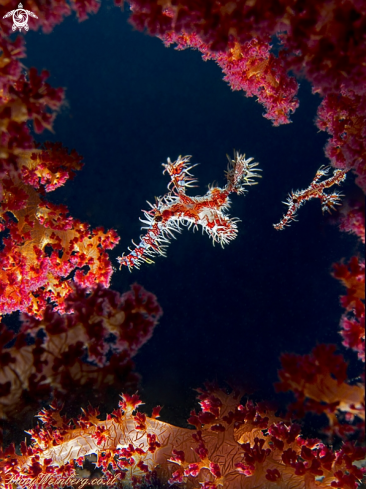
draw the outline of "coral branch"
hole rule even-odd
[[[271,47],[268,42],[260,41],[253,39],[243,44],[237,42],[229,44],[227,52],[215,52],[195,34],[184,33],[178,36],[173,32],[169,32],[161,37],[167,47],[174,42],[178,45],[176,49],[181,50],[191,47],[199,50],[203,55],[204,60],[212,59],[219,65],[225,75],[224,80],[228,82],[232,90],[244,90],[247,97],[256,96],[258,100],[266,109],[265,118],[272,120],[275,126],[291,122],[289,116],[300,105],[296,97],[298,86],[296,79],[287,75],[287,69],[282,54],[277,59],[270,51]]]
[[[366,114],[366,98],[364,81],[366,77],[365,10],[363,2],[329,0],[325,3],[314,0],[303,2],[278,2],[271,0],[250,3],[246,0],[211,2],[204,0],[182,0],[175,2],[168,0],[129,0],[132,12],[130,21],[136,28],[163,39],[169,44],[173,41],[178,43],[179,48],[191,46],[204,53],[204,59],[214,58],[224,71],[226,80],[233,89],[243,88],[248,95],[256,95],[267,111],[265,117],[271,119],[275,125],[289,122],[289,115],[297,106],[296,94],[297,83],[288,73],[304,76],[312,85],[314,93],[318,93],[325,98],[318,112],[317,124],[320,129],[327,130],[331,137],[326,147],[326,153],[334,167],[348,170],[352,168],[358,176],[356,181],[361,188],[366,189],[365,140]],[[269,43],[276,40],[273,52]],[[124,4],[123,0],[116,0],[117,5]]]
[[[145,220],[141,220],[146,226],[147,231],[139,243],[128,255],[117,258],[121,266],[127,266],[130,270],[134,267],[139,268],[142,262],[152,263],[150,256],[160,255],[165,256],[165,249],[174,232],[181,232],[181,226],[197,229],[199,225],[213,240],[223,246],[236,238],[238,218],[229,218],[225,212],[230,206],[229,193],[236,193],[240,195],[246,192],[245,186],[256,185],[254,178],[260,177],[257,172],[261,170],[255,168],[259,163],[251,163],[253,158],[245,159],[245,155],[234,152],[234,160],[228,157],[229,163],[226,173],[227,183],[224,188],[211,187],[204,196],[189,197],[186,193],[186,189],[190,188],[196,181],[189,172],[195,165],[189,166],[190,156],[180,157],[173,163],[168,157],[167,164],[163,164],[164,172],[168,173],[171,179],[168,185],[169,192],[162,197],[157,198],[154,205],[150,204],[151,211],[144,211]]]
[[[357,176],[356,182],[366,193],[366,167],[365,163],[366,157],[366,93],[357,93],[353,90],[348,90],[343,86],[339,93],[330,94],[325,97],[318,110],[317,119],[316,123],[319,129],[326,131],[331,136],[325,148],[325,152],[331,161],[332,167],[348,170],[352,168],[355,172]]]
[[[342,355],[335,353],[336,347],[332,345],[321,345],[316,346],[309,355],[283,354],[281,358],[282,368],[279,372],[280,381],[275,386],[277,391],[284,392],[289,390],[293,391],[298,400],[290,406],[290,415],[301,419],[308,410],[320,414],[325,413],[329,420],[329,430],[343,437],[348,433],[364,428],[363,424],[356,428],[348,423],[356,417],[364,422],[364,389],[362,385],[352,385],[346,382],[347,378],[347,365]],[[347,423],[342,424],[338,418],[342,416],[346,418]]]
[[[10,488],[11,482],[23,486],[40,483],[46,475],[55,484],[61,484],[67,477],[80,478],[78,466],[82,466],[85,457],[94,453],[97,457],[96,466],[107,480],[114,478],[135,484],[151,480],[153,470],[163,480],[178,484],[183,482],[189,487],[211,489],[252,489],[276,482],[286,489],[301,487],[355,489],[364,472],[353,463],[364,458],[365,450],[348,442],[335,453],[317,440],[307,440],[299,436],[299,426],[283,421],[263,406],[257,406],[250,402],[241,405],[238,393],[229,394],[209,387],[207,391],[202,391],[199,397],[202,410],[197,414],[193,411],[189,422],[194,422],[196,429],[179,428],[149,417],[135,409],[142,403],[137,395],[123,395],[118,409],[104,420],[99,420],[98,411],[91,409],[85,411],[74,423],[60,416],[58,407],[53,404],[49,410],[44,410],[38,415],[43,424],[28,431],[33,438],[31,446],[22,444],[22,454],[18,455],[11,446],[0,455],[1,480],[3,487]]]
[[[30,69],[28,74],[24,74],[24,67],[19,60],[25,56],[24,43],[19,36],[13,43],[0,32],[0,130],[1,134],[0,143],[0,199],[2,199],[2,177],[12,177],[19,172],[20,155],[30,154],[34,150],[35,144],[31,136],[27,123],[33,120],[33,125],[36,132],[40,133],[46,128],[50,130],[56,113],[63,101],[64,93],[62,88],[54,89],[46,81],[49,72],[43,71],[39,76],[35,68]]]
[[[352,202],[342,206],[340,213],[339,224],[340,230],[346,232],[353,234],[359,237],[363,244],[365,244],[365,211],[364,202],[362,205],[359,203]]]
[[[50,301],[54,303],[56,310],[63,310],[65,298],[72,290],[72,281],[90,289],[99,282],[108,287],[112,271],[106,250],[114,247],[119,239],[114,230],[104,232],[103,228],[91,230],[88,225],[70,217],[66,206],[53,204],[43,199],[40,194],[53,190],[61,185],[81,167],[81,158],[75,151],[70,154],[58,144],[46,144],[45,150],[33,151],[32,155],[24,154],[19,156],[20,177],[16,174],[3,179],[4,196],[0,209],[0,222],[1,230],[7,230],[9,235],[3,239],[4,247],[0,254],[2,265],[0,272],[0,314],[9,313],[19,310],[40,318],[46,306]],[[72,274],[75,270],[75,274],[72,280]]]
[[[333,276],[342,282],[347,289],[347,294],[340,298],[341,305],[346,309],[346,313],[342,316],[341,323],[341,331],[340,333],[343,338],[343,345],[356,351],[360,360],[365,361],[365,268],[365,262],[353,256],[347,265],[340,263],[333,264]]]
[[[333,210],[335,205],[340,205],[340,198],[343,195],[335,191],[331,194],[326,194],[324,190],[336,184],[338,185],[345,180],[347,171],[343,170],[334,170],[333,175],[327,179],[320,181],[320,179],[328,174],[329,168],[321,166],[317,172],[312,182],[307,189],[299,191],[292,191],[289,195],[286,202],[284,202],[289,208],[287,212],[283,217],[279,223],[273,225],[276,230],[282,230],[287,226],[289,226],[291,221],[296,221],[295,217],[298,210],[306,201],[316,198],[320,199],[322,207],[322,212],[330,212],[332,208]]]
[[[55,143],[45,142],[43,151],[34,151],[30,158],[26,160],[26,164],[20,161],[21,180],[26,184],[30,185],[36,189],[45,192],[50,192],[63,185],[68,179],[72,179],[75,175],[75,170],[80,170],[83,166],[82,162],[82,157],[74,150],[69,154],[67,149],[63,147],[61,143]]]
[[[245,0],[210,2],[203,0],[182,0],[178,2],[169,0],[128,0],[132,13],[130,21],[138,30],[145,30],[153,36],[163,36],[171,32],[180,35],[184,32],[190,34],[194,33],[214,51],[226,51],[233,41],[244,43],[254,39],[267,42],[277,34],[281,41],[280,50],[285,52],[289,69],[293,69],[302,74],[325,94],[338,91],[343,83],[353,88],[361,85],[366,76],[366,68],[360,61],[366,58],[365,35],[365,10],[363,2],[345,1],[341,3],[333,0],[321,4],[315,0],[307,0],[306,4],[297,2],[276,2],[272,0],[264,0],[258,3]],[[124,4],[123,0],[117,0],[116,4]]]
[[[156,297],[138,284],[134,284],[129,291],[121,295],[100,285],[90,294],[79,286],[65,301],[66,314],[62,316],[49,306],[45,310],[43,320],[38,320],[31,316],[23,315],[21,328],[14,345],[7,346],[15,335],[0,323],[0,419],[10,419],[15,415],[38,406],[41,399],[47,399],[52,395],[59,400],[71,399],[78,403],[86,394],[103,399],[108,386],[113,385],[114,389],[136,389],[138,377],[132,370],[134,365],[131,360],[143,344],[149,340],[162,313]]]

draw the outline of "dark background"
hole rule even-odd
[[[203,62],[198,52],[167,49],[160,40],[135,31],[127,21],[129,12],[123,13],[110,2],[104,2],[99,13],[82,23],[70,17],[48,35],[38,32],[27,32],[27,66],[49,69],[51,85],[65,87],[67,101],[54,123],[54,134],[44,134],[36,139],[60,141],[70,149],[75,148],[84,158],[85,166],[73,181],[47,197],[57,202],[67,204],[72,216],[89,222],[93,227],[115,228],[121,237],[120,245],[110,254],[113,262],[141,234],[139,218],[148,200],[165,193],[168,180],[162,173],[161,165],[169,155],[173,161],[179,155],[193,154],[192,162],[200,164],[193,172],[199,178],[200,188],[192,190],[191,195],[205,193],[210,182],[225,184],[226,154],[238,149],[259,162],[264,178],[243,197],[234,196],[230,214],[241,219],[238,238],[224,249],[213,247],[207,236],[186,230],[169,246],[167,258],[157,258],[155,264],[130,273],[124,269],[113,274],[111,287],[123,293],[135,280],[156,294],[165,313],[152,338],[135,357],[137,371],[142,374],[141,396],[149,404],[163,404],[162,420],[183,422],[194,403],[195,390],[207,380],[228,381],[252,390],[257,398],[273,400],[280,354],[284,352],[307,353],[318,343],[340,343],[338,327],[342,311],[338,300],[343,288],[330,274],[332,263],[355,253],[358,248],[357,238],[339,232],[335,222],[336,212],[331,218],[322,215],[319,201],[308,202],[299,212],[299,221],[283,232],[275,231],[271,224],[279,221],[286,207],[282,204],[290,190],[308,187],[320,165],[329,163],[322,152],[327,138],[313,126],[319,99],[304,79],[300,81],[300,107],[292,117],[294,123],[276,128],[262,116],[263,107],[240,92],[231,92],[215,62]],[[342,192],[354,197],[358,194],[349,177]],[[348,358],[355,360],[356,356],[348,352]],[[117,404],[118,391],[113,402]]]

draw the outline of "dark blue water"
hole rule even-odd
[[[67,204],[73,217],[87,221],[92,225],[116,229],[121,238],[120,246],[110,254],[113,261],[140,235],[139,217],[147,201],[165,193],[168,180],[162,173],[161,163],[185,154],[193,155],[192,161],[201,164],[193,170],[201,186],[190,194],[205,194],[208,185],[214,181],[224,185],[225,154],[237,149],[259,162],[264,175],[258,186],[250,188],[246,196],[234,196],[231,215],[241,218],[238,238],[224,249],[214,247],[206,235],[185,231],[169,246],[167,258],[157,258],[155,264],[130,273],[125,269],[114,274],[111,286],[122,293],[135,280],[157,295],[165,313],[152,338],[135,357],[137,370],[143,377],[141,394],[148,403],[164,405],[162,420],[185,419],[196,395],[192,388],[201,387],[206,380],[228,381],[254,390],[258,398],[274,399],[273,383],[277,380],[281,352],[308,353],[318,343],[339,343],[338,326],[342,312],[338,298],[343,289],[330,275],[332,263],[353,254],[357,248],[357,240],[338,231],[331,218],[322,215],[319,201],[310,202],[299,211],[299,222],[282,232],[275,231],[271,224],[279,221],[285,209],[282,203],[290,190],[307,187],[320,165],[329,163],[322,152],[327,136],[317,131],[314,121],[320,98],[312,94],[308,82],[300,80],[300,107],[294,115],[292,124],[276,128],[262,116],[263,108],[240,92],[232,92],[223,80],[221,70],[212,62],[203,62],[198,52],[167,49],[160,40],[135,31],[127,22],[128,14],[103,1],[100,13],[80,24],[70,17],[48,35],[32,32],[26,33],[28,65],[51,70],[51,85],[66,87],[67,104],[55,120],[54,134],[48,133],[37,139],[60,141],[70,149],[74,148],[84,156],[85,167],[74,180],[48,197],[56,202]],[[350,178],[343,189],[346,194],[353,194]]]

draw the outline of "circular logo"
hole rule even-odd
[[[24,9],[22,4],[20,3],[19,2],[18,9],[8,12],[3,16],[3,18],[7,18],[11,16],[12,16],[13,20],[12,30],[14,31],[18,28],[20,32],[23,28],[26,32],[27,31],[29,30],[28,21],[29,16],[30,16],[34,18],[38,18],[33,12]]]
[[[13,23],[12,30],[15,31],[18,27],[20,31],[23,27],[27,32],[29,28],[28,25],[28,15],[27,11],[22,8],[23,7],[21,3],[17,6],[21,8],[19,8],[13,12]]]

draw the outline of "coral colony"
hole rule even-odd
[[[82,414],[74,423],[61,416],[57,407],[53,406],[39,414],[42,425],[29,431],[34,442],[29,446],[22,442],[21,454],[17,455],[12,447],[3,454],[4,479],[8,485],[36,478],[44,487],[60,479],[77,481],[77,468],[83,465],[85,457],[91,454],[97,455],[96,465],[104,473],[104,480],[124,480],[137,481],[142,478],[150,482],[155,469],[161,478],[169,479],[170,484],[188,484],[192,487],[214,488],[218,486],[236,488],[275,487],[353,487],[362,474],[362,470],[352,463],[365,457],[363,449],[347,442],[340,450],[334,452],[316,439],[307,440],[300,436],[300,426],[277,418],[265,405],[256,405],[250,402],[239,404],[240,394],[236,393],[229,395],[213,386],[208,385],[199,395],[201,410],[197,413],[193,410],[188,421],[195,429],[178,428],[156,419],[159,415],[159,408],[154,409],[151,418],[137,409],[142,403],[138,396],[123,395],[118,408],[104,420],[98,419],[98,412],[92,409]]]
[[[115,231],[104,232],[103,228],[91,230],[89,225],[69,216],[66,206],[53,204],[40,197],[44,192],[49,192],[64,184],[73,174],[73,170],[81,168],[81,158],[75,151],[70,154],[61,145],[48,143],[43,151],[33,150],[18,156],[17,161],[20,168],[18,173],[10,172],[2,179],[3,189],[3,198],[0,210],[2,230],[8,231],[8,237],[4,238],[4,248],[0,253],[2,268],[0,272],[1,282],[0,313],[8,313],[19,310],[40,318],[49,300],[55,304],[55,310],[64,311],[64,300],[73,290],[71,282],[90,288],[95,282],[108,286],[113,269],[105,250],[113,248],[120,240]],[[77,270],[73,280],[67,278],[73,270]],[[80,269],[86,265],[90,269],[84,274]]]
[[[137,395],[122,394],[119,407],[102,420],[93,406],[71,421],[60,414],[60,400],[77,399],[78,390],[103,394],[107,385],[122,391],[139,381],[131,359],[152,334],[162,312],[155,296],[136,284],[122,296],[108,289],[113,269],[106,251],[115,247],[119,239],[114,230],[94,229],[69,215],[66,206],[49,203],[44,196],[67,182],[82,165],[80,156],[58,144],[47,143],[40,149],[28,130],[31,121],[36,134],[50,128],[64,98],[63,89],[53,89],[46,81],[49,73],[31,68],[26,74],[21,59],[25,58],[24,37],[11,37],[12,19],[5,18],[11,4],[3,2],[0,8],[0,229],[3,233],[0,255],[0,315],[22,311],[22,325],[17,335],[1,324],[0,351],[0,418],[11,419],[13,411],[36,410],[41,400],[51,400],[51,406],[38,414],[39,424],[28,431],[32,441],[0,450],[0,484],[1,488],[114,484],[123,480],[135,486],[158,481],[206,489],[287,488],[357,488],[365,472],[360,463],[365,457],[365,448],[356,441],[364,431],[364,386],[348,380],[346,360],[330,345],[318,345],[308,355],[284,354],[276,390],[293,392],[295,396],[288,415],[300,419],[308,412],[326,415],[328,436],[338,436],[343,442],[336,451],[318,439],[306,439],[295,422],[277,417],[265,403],[241,402],[243,392],[228,393],[209,383],[199,394],[200,412],[192,411],[188,420],[193,429],[179,428],[158,420],[160,407],[154,409],[150,418],[139,409],[142,403]],[[341,193],[327,189],[344,181],[347,171],[355,174],[357,184],[366,191],[366,90],[366,8],[363,1],[294,2],[282,1],[130,0],[130,23],[180,50],[192,47],[220,66],[232,90],[243,90],[247,96],[255,96],[274,126],[288,123],[298,104],[296,74],[305,77],[322,99],[316,119],[317,127],[331,135],[325,150],[334,172],[321,166],[308,189],[291,192],[286,203],[288,211],[275,228],[281,230],[294,220],[299,207],[312,198],[319,198],[324,212],[341,203]],[[144,211],[145,231],[139,244],[117,260],[131,270],[163,253],[171,237],[184,226],[203,229],[217,244],[225,245],[236,237],[239,219],[227,217],[231,193],[243,194],[259,175],[256,163],[235,151],[226,173],[227,184],[222,188],[212,186],[204,196],[188,196],[186,190],[194,184],[189,155],[163,165],[170,178],[167,193]],[[365,265],[361,257],[355,256],[348,262],[333,265],[333,274],[347,290],[340,300],[345,312],[341,320],[342,345],[357,352],[360,361],[365,361]],[[29,18],[29,28],[49,32],[74,10],[80,21],[99,10],[97,0],[49,1],[29,0],[27,7],[37,18]],[[365,240],[364,211],[360,206],[344,204],[340,213],[340,229]],[[92,454],[101,477],[95,479],[82,478],[84,462],[89,461]],[[273,54],[271,42],[277,35],[279,53]],[[116,0],[116,5],[123,8],[124,0]]]
[[[88,294],[85,288],[78,287],[65,299],[64,306],[67,314],[61,316],[48,305],[41,320],[29,315],[22,316],[22,325],[14,345],[6,347],[9,342],[15,338],[15,333],[0,323],[0,341],[2,356],[0,375],[0,419],[13,419],[15,412],[25,412],[30,406],[37,407],[41,399],[48,399],[52,392],[60,402],[73,397],[78,403],[84,395],[102,396],[103,390],[110,385],[121,388],[136,388],[139,377],[133,370],[132,358],[143,344],[150,338],[162,312],[155,296],[136,283],[132,286],[131,290],[121,295],[100,284]]]

